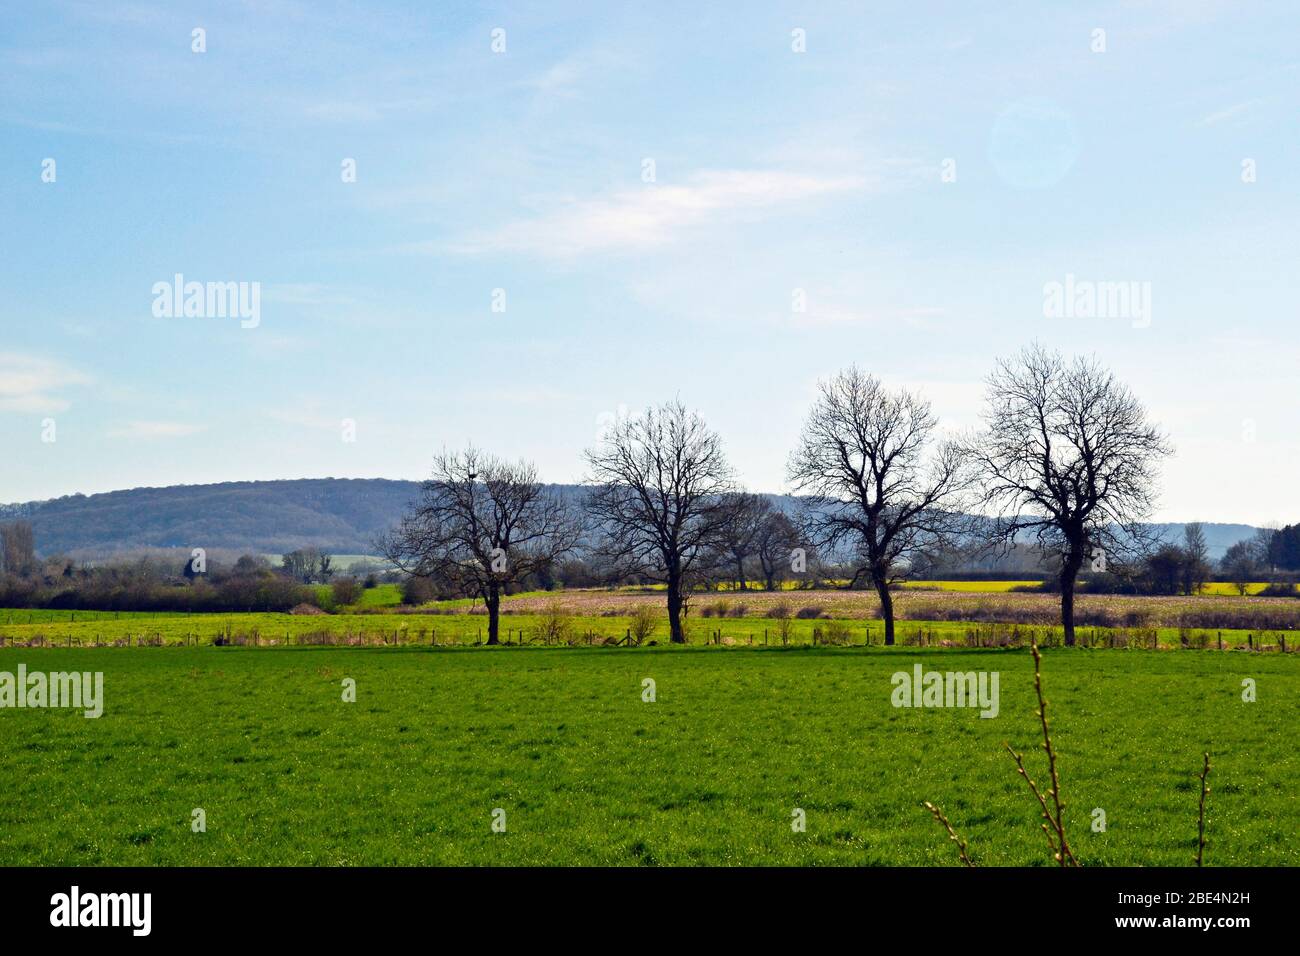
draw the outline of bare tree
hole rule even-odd
[[[1256,541],[1248,539],[1239,541],[1228,547],[1220,562],[1220,568],[1233,584],[1241,596],[1248,595],[1251,584],[1261,576],[1264,561],[1259,554],[1259,549]]]
[[[818,396],[804,426],[799,445],[789,460],[788,479],[796,492],[806,495],[803,512],[804,532],[816,546],[829,552],[848,545],[861,564],[855,577],[867,576],[879,595],[886,644],[894,644],[894,619],[890,586],[901,577],[911,559],[960,532],[963,518],[960,512],[963,481],[957,446],[934,439],[936,421],[927,402],[907,391],[890,392],[875,377],[852,366],[820,384]]]
[[[734,520],[720,530],[719,547],[730,567],[734,569],[738,590],[749,590],[746,575],[746,565],[748,560],[756,555],[758,539],[765,521],[772,509],[771,503],[765,497],[740,491],[736,495]]]
[[[690,590],[718,547],[722,533],[736,519],[739,499],[733,473],[724,456],[720,439],[698,415],[676,400],[648,410],[640,416],[614,423],[597,447],[586,452],[593,488],[585,504],[598,534],[598,552],[615,560],[623,569],[666,584],[671,642],[685,643],[683,617]]]
[[[1277,570],[1276,564],[1273,559],[1276,551],[1275,543],[1280,530],[1274,522],[1263,527],[1257,528],[1251,540],[1252,548],[1266,575],[1271,579]]]
[[[19,576],[30,573],[36,569],[36,562],[33,527],[29,521],[21,520],[0,525],[0,569]]]
[[[1202,523],[1194,522],[1186,525],[1184,529],[1184,538],[1183,592],[1188,595],[1197,594],[1203,589],[1210,574],[1209,552]]]
[[[378,543],[385,557],[404,572],[443,583],[458,593],[482,598],[488,614],[488,644],[499,644],[499,614],[501,597],[527,576],[543,570],[575,546],[581,528],[562,499],[537,481],[535,466],[527,462],[509,463],[470,448],[463,452],[436,455],[431,478],[422,484],[420,494],[410,513]]]
[[[801,539],[796,525],[784,512],[772,506],[764,516],[755,539],[755,552],[764,581],[765,588],[769,591],[775,590],[778,581],[784,579],[786,570],[791,568],[795,549],[800,546]]]
[[[1145,559],[1143,572],[1147,585],[1153,593],[1164,595],[1174,595],[1183,590],[1186,581],[1187,555],[1184,548],[1171,542],[1160,543]]]
[[[1092,359],[1077,358],[1067,363],[1060,354],[1032,345],[1013,359],[1000,361],[988,380],[985,430],[966,447],[983,492],[983,506],[994,515],[988,526],[991,540],[1004,548],[1026,531],[1035,535],[1044,552],[1058,556],[1062,622],[1066,645],[1074,645],[1074,592],[1078,573],[1086,559],[1100,570],[1108,560],[1149,551],[1152,536],[1140,525],[1154,507],[1157,462],[1173,450],[1160,431],[1147,422],[1146,411],[1128,388]]]

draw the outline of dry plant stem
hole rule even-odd
[[[923,805],[945,828],[951,840],[957,844],[961,861],[968,869],[976,866],[968,855],[966,842],[960,838],[942,812],[935,806],[926,800]]]
[[[1054,859],[1059,859],[1060,856],[1057,845],[1052,836],[1055,825],[1045,799],[1033,780],[1029,776],[1024,766],[1022,756],[1004,742],[1004,746],[1016,761],[1018,768],[1018,773],[1026,780],[1027,784],[1038,801],[1042,810],[1043,819],[1049,822],[1041,825]],[[1048,824],[1052,822],[1053,826],[1050,829]]]
[[[1201,785],[1201,792],[1199,806],[1198,829],[1198,847],[1195,862],[1197,867],[1201,867],[1203,863],[1203,853],[1205,846],[1205,812],[1206,798],[1209,792],[1207,780],[1210,769],[1210,760],[1209,755],[1207,751],[1204,755],[1204,766],[1200,775]]]
[[[1041,657],[1037,644],[1030,642],[1035,668],[1035,688],[1039,704],[1038,715],[1040,719],[1052,786],[1049,792],[1053,800],[1050,807],[1044,794],[1028,774],[1022,756],[1004,741],[1004,746],[1016,763],[1018,771],[1039,803],[1045,823],[1040,824],[1054,859],[1062,867],[1079,865],[1067,842],[1063,822],[1063,804],[1060,798],[1055,752],[1051,740],[1046,712],[1047,704],[1042,692],[1041,671]],[[1205,842],[1205,804],[1209,792],[1208,777],[1211,768],[1209,752],[1204,753],[1204,765],[1200,774],[1201,786],[1198,825],[1198,845],[1194,864],[1202,867]],[[947,819],[937,807],[927,801],[922,804],[944,827],[952,841],[958,845],[961,861],[968,867],[976,866],[968,856],[966,843],[957,834]]]
[[[1035,689],[1039,704],[1038,716],[1040,717],[1044,740],[1044,748],[1047,754],[1051,784],[1050,794],[1052,798],[1055,812],[1049,819],[1055,829],[1059,848],[1057,855],[1060,866],[1079,866],[1066,840],[1063,822],[1063,804],[1060,797],[1060,787],[1056,764],[1056,757],[1050,736],[1047,714],[1047,703],[1043,696],[1041,677],[1041,656],[1035,641],[1031,646],[1035,669]]]

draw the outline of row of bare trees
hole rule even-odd
[[[677,399],[615,423],[586,455],[589,493],[579,509],[539,482],[533,465],[505,461],[475,450],[440,454],[414,508],[380,544],[387,558],[409,573],[442,580],[454,589],[483,598],[489,616],[489,643],[498,643],[500,598],[519,582],[583,545],[615,563],[622,573],[664,584],[672,642],[685,642],[686,601],[710,570],[729,563],[744,586],[746,557],[756,557],[768,587],[805,544],[818,551],[849,555],[854,582],[867,581],[879,596],[887,645],[895,642],[891,588],[923,555],[955,544],[997,551],[1031,537],[1058,559],[1064,641],[1074,644],[1074,585],[1085,562],[1100,565],[1151,546],[1142,524],[1154,506],[1155,466],[1172,449],[1130,390],[1090,358],[1071,359],[1035,346],[999,364],[988,379],[984,425],[977,433],[944,437],[928,402],[915,393],[887,388],[877,377],[851,366],[821,383],[786,472],[799,506],[794,517],[742,489],[717,434]]]

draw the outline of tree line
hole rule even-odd
[[[218,612],[282,611],[306,604],[326,611],[356,602],[363,591],[385,581],[397,582],[397,576],[373,562],[353,564],[345,573],[336,573],[333,556],[314,548],[297,549],[282,555],[277,566],[262,555],[208,554],[197,548],[182,558],[167,549],[90,566],[58,555],[38,560],[33,549],[6,547],[15,523],[0,525],[0,607],[78,610]],[[31,543],[30,526],[19,529],[18,540]]]
[[[1074,644],[1074,597],[1080,586],[1093,591],[1197,593],[1212,572],[1202,527],[1189,524],[1181,544],[1161,541],[1145,523],[1154,508],[1158,465],[1173,449],[1131,390],[1096,362],[1032,346],[998,364],[988,377],[981,426],[961,435],[944,435],[928,401],[852,365],[821,381],[785,468],[795,504],[788,510],[742,488],[717,433],[678,399],[612,424],[584,455],[586,495],[577,502],[540,483],[532,463],[508,461],[475,448],[435,455],[431,475],[400,522],[377,542],[377,548],[403,576],[406,601],[419,604],[434,597],[471,596],[484,601],[490,643],[498,643],[501,598],[520,589],[631,583],[663,585],[671,641],[684,642],[691,595],[718,586],[775,588],[792,579],[804,586],[870,587],[878,596],[887,645],[894,643],[893,589],[906,577],[958,555],[970,562],[1032,550],[1052,569],[1046,588],[1059,594],[1065,643]],[[285,554],[278,573],[247,555],[228,571],[204,575],[188,564],[184,574],[218,606],[315,599],[302,585],[334,579],[329,556],[312,548]],[[1300,567],[1300,529],[1286,528],[1232,546],[1220,568],[1244,587],[1267,567]],[[35,560],[30,531],[20,523],[0,528],[0,557],[10,579]],[[343,577],[333,584],[352,596],[355,583]]]
[[[944,439],[928,402],[913,392],[889,389],[875,376],[852,366],[821,382],[787,466],[787,479],[800,504],[787,528],[754,504],[727,460],[719,437],[698,414],[675,399],[613,424],[585,455],[589,493],[578,514],[539,484],[531,464],[507,462],[474,449],[439,455],[417,505],[381,544],[387,559],[414,576],[446,579],[483,597],[489,615],[489,643],[499,642],[499,597],[528,573],[572,553],[585,536],[587,547],[628,573],[664,584],[671,641],[684,643],[687,602],[698,586],[733,565],[744,582],[744,553],[764,539],[799,572],[808,551],[848,556],[852,584],[863,582],[877,591],[887,644],[895,643],[891,588],[926,554],[942,548],[1008,549],[1028,535],[1056,558],[1065,642],[1074,644],[1073,594],[1084,562],[1120,561],[1150,550],[1143,523],[1153,508],[1156,465],[1173,450],[1130,390],[1094,361],[1032,347],[1000,363],[988,379],[983,428],[969,435]]]

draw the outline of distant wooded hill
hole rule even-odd
[[[419,482],[383,479],[322,479],[240,482],[133,489],[93,495],[76,495],[40,502],[0,506],[0,520],[25,519],[32,522],[40,555],[64,554],[90,559],[145,548],[209,548],[275,555],[311,545],[338,554],[372,554],[376,536],[397,521],[418,492]],[[1256,529],[1246,524],[1204,524],[1210,554],[1217,559],[1229,545],[1252,535]],[[1168,538],[1181,540],[1182,524],[1158,525]],[[558,485],[562,494],[576,498],[582,490],[577,486]],[[779,507],[790,508],[793,499],[772,495]]]
[[[273,554],[313,545],[340,554],[372,554],[374,537],[396,521],[418,492],[418,482],[378,479],[307,479],[134,489],[87,496],[78,495],[0,509],[11,517],[22,517],[32,522],[38,553],[92,557],[143,548],[199,547]]]

